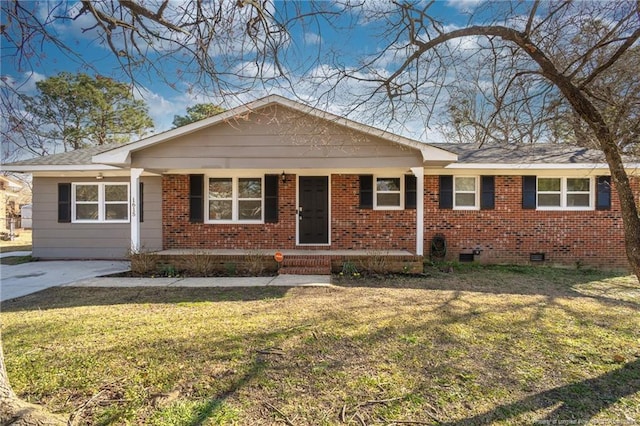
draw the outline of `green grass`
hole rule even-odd
[[[32,256],[28,255],[30,256],[15,256],[0,258],[0,264],[3,265],[14,265],[31,262],[33,260]]]
[[[397,277],[386,279],[341,279],[331,288],[257,288],[235,289],[180,288],[57,288],[3,303],[1,316],[3,341],[8,371],[15,391],[24,399],[45,405],[52,411],[72,415],[78,424],[152,424],[156,425],[239,424],[389,424],[412,421],[422,424],[524,424],[578,420],[582,424],[618,424],[640,419],[640,286],[635,278],[600,272],[516,267],[471,267],[455,265],[453,274],[433,268],[426,277]]]

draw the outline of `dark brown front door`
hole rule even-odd
[[[328,177],[324,176],[301,176],[299,179],[299,207],[298,211],[299,233],[299,244],[328,244],[329,229],[328,228],[329,221],[328,194]]]

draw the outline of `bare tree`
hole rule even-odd
[[[126,0],[84,0],[77,3],[64,1],[34,2],[2,2],[1,9],[5,19],[0,32],[3,37],[3,55],[6,60],[12,59],[17,69],[32,70],[40,62],[42,43],[55,44],[63,54],[83,67],[92,68],[93,64],[85,60],[58,29],[71,25],[86,38],[92,39],[112,52],[121,71],[135,84],[144,76],[151,80],[160,78],[175,89],[181,83],[189,82],[191,90],[205,91],[221,96],[235,96],[278,80],[287,86],[291,72],[291,57],[303,54],[290,37],[289,30],[298,23],[306,29],[315,20],[329,21],[340,16],[340,11],[325,2],[290,2],[279,7],[269,0],[242,0],[184,1],[154,0],[146,2]],[[286,66],[282,60],[286,56],[289,62]],[[305,58],[315,56],[306,51]]]
[[[432,11],[434,3],[393,1],[393,7],[371,17],[381,25],[381,37],[389,40],[388,44],[356,70],[350,70],[342,76],[375,85],[375,90],[363,96],[361,103],[377,102],[386,110],[400,111],[418,103],[429,102],[433,105],[448,101],[454,117],[468,133],[458,135],[479,142],[489,140],[503,143],[563,140],[589,142],[603,152],[619,197],[624,226],[627,257],[635,274],[640,278],[640,219],[635,198],[623,161],[623,155],[637,153],[640,106],[640,81],[637,77],[640,30],[640,2],[489,2],[469,16],[468,25],[461,27],[446,26]],[[482,91],[468,84],[470,66],[487,72]],[[381,74],[381,64],[391,53],[394,58],[393,69]],[[461,97],[467,104],[456,104]],[[395,119],[403,119],[402,115],[396,114]]]

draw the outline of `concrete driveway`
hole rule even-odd
[[[81,280],[114,273],[128,271],[130,267],[129,261],[41,261],[31,262],[15,265],[0,265],[0,302],[29,294],[49,288]]]

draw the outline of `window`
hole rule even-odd
[[[399,177],[378,177],[376,180],[375,208],[382,209],[402,209],[402,179]]]
[[[260,177],[225,177],[223,178],[209,178],[208,203],[208,221],[215,222],[234,222],[238,221],[261,222],[263,219],[263,179]]]
[[[478,204],[477,195],[478,194],[477,187],[477,177],[454,177],[454,202],[453,209],[477,209]]]
[[[591,209],[593,205],[592,200],[592,183],[590,178],[537,178],[537,205],[539,209]]]
[[[129,218],[129,185],[122,183],[79,183],[73,185],[73,213],[72,211],[73,222],[128,222]]]

